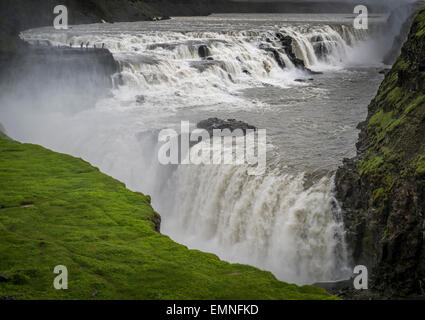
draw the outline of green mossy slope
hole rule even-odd
[[[160,218],[151,207],[147,196],[127,190],[123,184],[104,174],[83,160],[53,152],[36,145],[23,144],[0,137],[0,274],[5,274],[11,279],[7,282],[0,282],[0,297],[13,297],[19,299],[334,299],[321,289],[309,286],[301,287],[277,281],[272,274],[249,266],[232,264],[221,261],[214,255],[188,249],[154,230]],[[66,265],[69,273],[69,289],[57,291],[53,287],[54,274],[53,270],[56,265]]]

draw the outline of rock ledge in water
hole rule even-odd
[[[203,129],[209,132],[210,136],[212,136],[214,128],[215,129],[219,129],[221,130],[228,129],[233,132],[233,131],[237,129],[241,129],[245,135],[247,130],[254,130],[258,129],[254,126],[244,122],[233,119],[221,120],[223,119],[215,118],[209,118],[201,121],[197,124],[197,128],[202,129]]]

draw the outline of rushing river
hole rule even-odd
[[[358,131],[355,126],[366,117],[368,105],[383,78],[381,60],[390,41],[382,42],[382,25],[386,17],[373,17],[370,30],[354,30],[350,15],[214,15],[209,17],[174,18],[169,21],[83,25],[64,31],[42,28],[24,32],[23,38],[30,41],[47,40],[54,46],[71,44],[79,48],[81,42],[108,48],[122,67],[121,81],[108,97],[97,101],[96,106],[77,112],[61,112],[47,100],[42,112],[33,108],[19,111],[6,103],[2,107],[0,115],[9,135],[20,141],[38,143],[54,150],[81,157],[124,183],[131,189],[152,195],[154,208],[162,215],[161,231],[188,247],[215,253],[225,260],[253,265],[273,272],[279,279],[300,284],[343,278],[350,274],[349,256],[344,241],[343,223],[340,210],[333,196],[333,174],[344,158],[354,156]],[[238,119],[267,130],[268,156],[266,174],[258,176],[248,176],[245,166],[219,165],[184,165],[170,167],[159,165],[157,159],[157,131],[163,128],[178,128],[182,119],[194,123],[210,117]],[[312,75],[295,68],[284,52],[278,53],[287,66],[283,70],[270,52],[263,50],[264,46],[279,48],[277,33],[292,36],[295,54],[311,69],[323,73]],[[213,60],[200,59],[197,49],[202,45],[207,45]],[[138,103],[136,97],[143,95],[143,101]]]

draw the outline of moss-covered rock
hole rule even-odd
[[[370,104],[367,120],[360,125],[361,131],[357,145],[358,153],[357,158],[344,161],[344,166],[338,170],[336,177],[337,194],[343,205],[348,240],[353,252],[354,263],[367,265],[372,271],[372,288],[387,296],[401,296],[425,293],[425,178],[424,174],[425,144],[425,7],[416,16],[407,40],[397,61],[382,83],[376,97]]]

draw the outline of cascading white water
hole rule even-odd
[[[113,90],[113,96],[98,102],[97,107],[68,117],[53,112],[49,115],[31,116],[26,123],[25,130],[19,130],[17,125],[8,131],[19,140],[40,143],[53,149],[83,157],[109,174],[123,181],[132,189],[151,194],[154,206],[163,217],[162,231],[190,247],[213,252],[230,261],[251,264],[271,271],[280,279],[301,284],[341,278],[349,274],[342,219],[332,192],[333,184],[331,175],[311,180],[311,186],[306,187],[305,172],[288,167],[285,161],[274,159],[263,176],[247,176],[245,166],[224,165],[163,167],[156,162],[156,130],[177,125],[179,120],[172,117],[179,112],[247,112],[265,112],[271,107],[259,99],[250,99],[240,94],[241,90],[262,87],[285,88],[306,85],[294,80],[312,76],[295,67],[275,33],[279,32],[292,38],[294,52],[310,69],[323,71],[341,69],[351,64],[362,64],[355,55],[356,49],[365,44],[370,34],[355,30],[350,26],[334,24],[272,26],[261,30],[171,31],[151,30],[124,32],[117,23],[107,32],[96,26],[75,28],[67,32],[42,29],[27,32],[22,36],[27,40],[48,40],[54,45],[89,43],[100,47],[104,42],[121,66],[122,84]],[[198,54],[198,47],[207,45],[213,60],[201,59]],[[282,69],[271,52],[264,50],[265,45],[276,50],[287,68]],[[9,123],[24,122],[25,115],[16,115]],[[136,95],[143,95],[144,99],[141,105],[136,102]],[[52,120],[43,126],[41,118]],[[7,119],[10,114],[3,113],[2,117]]]
[[[306,189],[304,185],[305,180],[303,175],[293,175],[282,169],[271,170],[262,176],[249,176],[244,166],[219,165],[221,166],[182,166],[178,168],[172,188],[166,189],[168,194],[173,187],[176,192],[169,206],[163,206],[165,214],[163,230],[173,238],[191,247],[216,253],[225,260],[242,263],[247,263],[271,271],[279,278],[302,284],[328,280],[337,280],[349,275],[346,247],[344,241],[344,231],[339,209],[332,193],[333,184],[331,178],[323,178],[312,186]]]
[[[103,42],[121,64],[125,85],[143,89],[161,85],[167,88],[189,90],[215,87],[224,88],[238,84],[238,88],[266,83],[283,86],[293,84],[293,80],[300,75],[279,43],[276,33],[290,36],[293,40],[293,48],[298,58],[304,61],[307,67],[322,69],[345,66],[350,59],[350,52],[358,43],[367,38],[367,33],[346,25],[320,25],[314,26],[302,25],[277,28],[272,31],[170,32],[150,32],[129,36],[120,34],[104,35],[92,34],[56,33],[48,32],[28,33],[24,35],[25,39],[33,42],[42,39],[47,39],[54,46],[72,43],[77,46],[81,43],[89,43],[100,47]],[[284,73],[271,53],[261,49],[261,44],[277,49],[280,57],[286,63],[287,69]],[[207,45],[214,60],[200,61],[197,48],[201,45]]]

